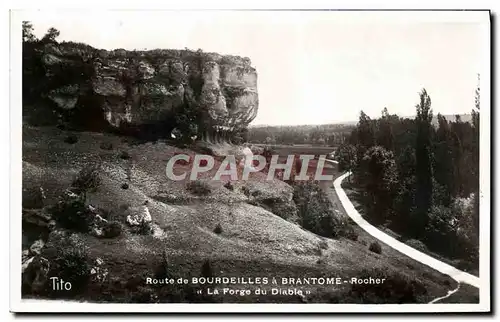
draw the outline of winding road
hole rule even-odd
[[[355,208],[347,196],[341,185],[342,181],[350,175],[350,171],[337,178],[333,184],[335,191],[340,201],[348,216],[357,224],[368,233],[382,242],[413,259],[438,271],[450,277],[459,283],[467,284],[479,288],[480,286],[480,279],[477,277],[468,273],[455,268],[450,265],[436,259],[409,246],[388,235],[366,221]],[[328,160],[328,162],[337,163],[336,161]]]

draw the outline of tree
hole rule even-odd
[[[22,36],[23,42],[27,42],[32,43],[38,41],[38,40],[34,34],[34,29],[30,21],[23,21],[22,24]]]
[[[356,165],[357,161],[357,157],[356,148],[354,145],[348,144],[341,144],[338,148],[336,154],[336,159],[338,160],[339,164],[339,170],[342,171],[353,171]],[[350,181],[350,177],[349,175],[349,179]]]
[[[431,160],[432,151],[431,148],[431,139],[432,119],[431,100],[425,89],[422,89],[420,96],[420,102],[416,107],[417,114],[416,118],[417,126],[416,157],[416,210],[413,217],[412,225],[414,236],[417,238],[421,236],[427,224],[429,212],[432,205],[432,197],[433,187],[432,183],[433,175]]]
[[[395,120],[398,120],[398,117],[389,115],[387,107],[385,107],[382,112],[382,116],[377,122],[377,126],[376,139],[377,145],[383,146],[386,149],[394,151],[394,138],[392,125]]]
[[[357,132],[358,140],[359,144],[367,149],[371,147],[375,144],[375,139],[374,132],[373,123],[369,116],[362,111],[361,111],[357,127],[358,131]]]
[[[453,133],[451,131],[450,126],[445,117],[438,113],[438,123],[439,125],[436,134],[434,149],[434,176],[437,183],[443,187],[444,191],[442,200],[434,200],[436,204],[443,205],[447,207],[449,206],[453,195],[455,191],[455,172],[453,147],[454,147]]]
[[[380,146],[374,146],[367,150],[360,163],[361,170],[365,196],[369,201],[368,205],[370,205],[369,214],[373,219],[383,223],[391,216],[392,205],[394,189],[398,180],[396,165],[392,151],[387,150]]]
[[[59,37],[60,33],[61,32],[53,27],[50,27],[47,32],[43,37],[41,41],[44,43],[55,42],[56,42],[56,38]]]
[[[396,189],[397,193],[393,202],[394,215],[392,218],[392,228],[405,233],[409,231],[411,217],[415,210],[415,193],[416,187],[415,166],[416,162],[414,146],[407,145],[397,157],[398,176],[399,180]]]
[[[357,153],[356,159],[358,160],[358,167],[361,160],[362,160],[366,151],[375,144],[375,139],[373,122],[368,115],[361,111],[358,123],[355,132],[353,132],[351,144],[355,144]],[[357,172],[360,169],[356,169]]]
[[[34,29],[30,21],[23,21],[22,26],[22,35],[23,39],[22,48],[22,69],[23,73],[22,82],[23,89],[22,93],[23,97],[23,116],[29,107],[31,113],[34,110],[29,106],[37,100],[39,100],[42,92],[47,83],[45,73],[45,69],[43,64],[41,64],[42,54],[40,50],[41,43],[40,42],[33,33]]]

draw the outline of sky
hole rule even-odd
[[[361,110],[373,117],[378,117],[385,106],[391,114],[403,116],[414,115],[419,91],[424,87],[431,97],[434,114],[469,114],[474,105],[474,91],[478,82],[477,74],[485,70],[485,28],[489,28],[487,14],[474,12],[385,12],[281,11],[277,12],[251,11],[35,11],[20,13],[18,19],[32,21],[37,36],[41,37],[50,26],[61,30],[59,40],[83,42],[98,48],[150,49],[161,48],[182,49],[186,48],[249,57],[258,74],[259,112],[252,124],[284,125],[333,123],[357,120]]]

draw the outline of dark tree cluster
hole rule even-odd
[[[377,224],[385,226],[407,238],[423,241],[429,249],[451,258],[461,259],[477,265],[479,228],[479,87],[476,91],[476,105],[473,109],[470,122],[464,122],[458,114],[451,122],[445,116],[438,114],[436,123],[432,113],[430,97],[425,89],[421,91],[414,119],[400,117],[389,114],[386,108],[379,119],[371,119],[362,111],[357,125],[346,141],[338,147],[336,155],[341,171],[353,171],[353,184],[359,192],[358,196],[365,209],[367,218]]]

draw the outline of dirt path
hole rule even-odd
[[[480,286],[480,280],[478,277],[457,269],[451,266],[413,248],[405,244],[386,234],[370,224],[365,220],[362,217],[351,202],[342,188],[340,183],[351,173],[345,173],[334,181],[333,185],[336,193],[347,215],[357,224],[368,233],[374,237],[398,251],[419,262],[449,276],[458,282],[470,285],[479,288]]]

